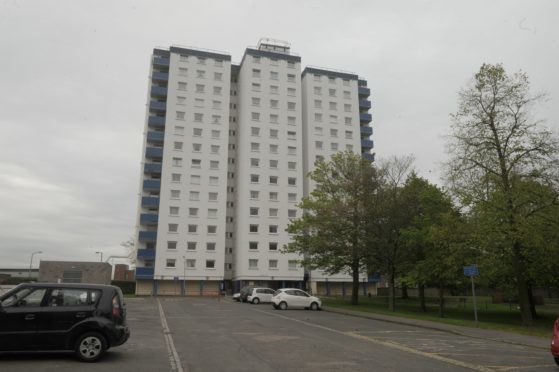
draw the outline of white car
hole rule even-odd
[[[233,293],[232,299],[238,302],[240,302],[240,293],[235,293],[234,295]]]
[[[285,310],[288,308],[302,308],[314,310],[321,310],[321,301],[319,298],[312,296],[305,292],[299,289],[293,288],[284,288],[282,289],[278,289],[274,294],[272,298],[272,303],[274,308],[277,309]]]
[[[257,304],[261,302],[268,302],[268,303],[272,301],[272,297],[274,293],[274,290],[269,288],[264,288],[254,287],[247,297],[247,302],[249,302],[253,304]]]

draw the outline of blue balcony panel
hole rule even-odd
[[[145,163],[144,166],[144,173],[153,174],[151,173],[160,174],[162,170],[162,164],[160,163]]]
[[[163,116],[149,116],[148,119],[148,126],[152,127],[163,128],[165,127],[165,117]]]
[[[370,89],[366,87],[360,86],[358,88],[358,92],[359,96],[363,96],[366,97],[370,96]]]
[[[158,215],[153,213],[142,213],[140,216],[140,223],[143,224],[156,224],[158,221]]]
[[[137,253],[137,257],[139,258],[146,259],[154,259],[155,257],[155,249],[138,249]]]
[[[159,205],[159,197],[142,197],[142,206],[145,207],[158,207]]]
[[[360,100],[359,103],[360,108],[370,109],[371,107],[371,102],[367,100]]]
[[[163,156],[163,148],[159,147],[147,147],[146,150],[146,157],[151,158],[162,158]]]
[[[153,96],[157,96],[166,97],[167,95],[167,87],[152,86],[151,89],[151,95]]]
[[[153,64],[154,66],[158,66],[169,67],[170,63],[170,59],[169,58],[159,57],[154,57],[153,60]]]
[[[157,237],[157,231],[140,231],[139,234],[139,241],[146,242],[155,241]]]
[[[367,81],[362,79],[359,79],[358,82],[358,86],[362,87],[360,86],[362,86],[366,87],[367,85]]]
[[[160,190],[161,185],[161,181],[159,180],[155,180],[149,179],[143,181],[143,190],[149,191]]]
[[[166,109],[166,102],[154,101],[150,101],[149,106],[150,110],[159,111],[165,111]]]
[[[368,123],[372,121],[372,115],[367,113],[361,113],[360,116],[360,121]]]
[[[147,134],[147,140],[151,142],[163,142],[164,140],[164,132],[160,132],[150,131]]]
[[[373,131],[373,128],[369,126],[363,125],[365,126],[361,126],[360,129],[361,134],[364,135],[368,136],[372,135]]]
[[[373,148],[373,144],[374,145],[372,140],[364,139],[362,139],[361,142],[361,147],[364,148],[369,148],[369,149]]]
[[[158,72],[153,72],[152,75],[152,79],[155,81],[160,81],[167,82],[169,78],[169,74],[168,73]]]
[[[136,279],[153,279],[154,275],[154,268],[152,267],[136,267],[136,271],[135,276]]]
[[[362,157],[370,161],[374,161],[375,160],[375,156],[374,152],[373,154],[366,152],[364,153],[362,153]]]

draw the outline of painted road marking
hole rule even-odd
[[[157,301],[162,326],[170,363],[172,371],[183,372],[185,371],[182,367],[181,362],[175,347],[165,316],[161,303],[158,298]]]

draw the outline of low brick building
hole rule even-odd
[[[38,282],[84,283],[105,284],[111,284],[112,267],[109,263],[101,262],[80,262],[58,261],[40,261]]]
[[[117,281],[134,281],[135,279],[135,270],[130,270],[128,265],[124,264],[117,264],[115,265],[114,274],[114,280]]]

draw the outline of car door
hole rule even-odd
[[[310,296],[303,291],[299,290],[295,290],[295,293],[297,297],[298,301],[298,306],[302,307],[306,307],[305,308],[310,306]]]
[[[275,290],[269,289],[263,289],[262,292],[262,302],[271,302],[274,291]]]
[[[300,307],[300,300],[298,295],[297,297],[296,291],[292,289],[289,289],[284,291],[286,298],[285,298],[287,303],[289,307]]]
[[[40,349],[42,345],[36,337],[38,323],[41,322],[44,315],[44,303],[46,288],[28,287],[24,287],[3,298],[0,313],[0,350],[33,350]]]

